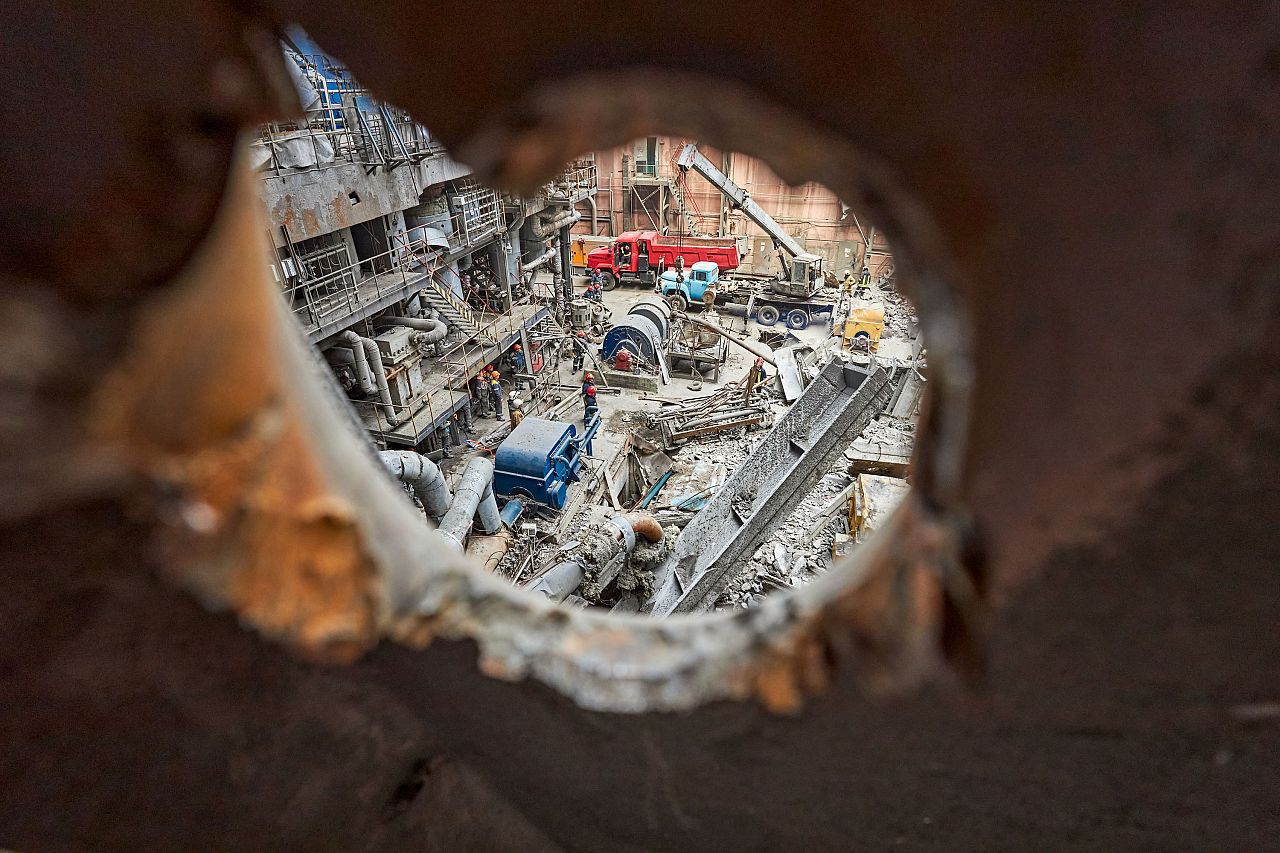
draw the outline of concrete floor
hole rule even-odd
[[[621,447],[628,433],[644,424],[641,418],[626,418],[629,413],[655,412],[661,407],[655,397],[678,398],[711,392],[724,385],[737,383],[744,377],[755,357],[742,347],[730,344],[726,361],[715,380],[696,380],[676,375],[655,393],[622,388],[617,395],[603,390],[596,397],[604,423],[593,442],[591,458],[602,464],[611,460]],[[603,303],[610,313],[608,321],[616,324],[640,300],[652,298],[654,294],[646,288],[621,286],[603,294]],[[911,355],[911,341],[900,335],[887,334],[882,339],[878,355],[885,358],[909,359]],[[816,348],[830,337],[830,321],[823,317],[806,329],[792,332],[800,341]],[[895,309],[878,288],[873,285],[866,298],[854,301],[859,306],[884,306],[889,312]],[[565,359],[558,368],[560,383],[576,387],[581,381],[582,373],[572,371],[570,359]],[[468,452],[443,460],[441,467],[448,477],[460,476]],[[473,437],[477,438],[505,423],[505,418],[477,418]],[[744,320],[721,313],[718,322],[726,328],[737,331],[744,328]],[[759,348],[758,334],[766,328],[751,320],[745,326],[751,342]],[[583,276],[574,276],[575,293],[582,294],[588,280]],[[581,430],[582,407],[575,405],[568,410]],[[587,368],[593,371],[602,390],[604,386],[588,358]],[[779,402],[774,408],[778,417],[787,407]],[[771,331],[787,331],[782,324],[777,324]],[[542,272],[541,277],[549,283],[550,275]],[[576,391],[565,389],[563,393],[576,396]],[[766,367],[771,376],[774,370]]]

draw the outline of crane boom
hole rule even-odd
[[[699,151],[694,143],[688,143],[683,148],[677,162],[678,167],[686,171],[691,168],[702,176],[726,196],[735,207],[740,210],[772,239],[775,245],[782,248],[793,257],[805,255],[805,248],[782,229],[780,225],[751,198],[749,193],[739,187]]]

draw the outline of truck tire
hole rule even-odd
[[[674,311],[683,312],[687,311],[688,305],[688,301],[682,293],[676,292],[667,296],[666,300]]]
[[[807,312],[801,309],[795,309],[787,313],[786,324],[790,329],[797,330],[802,330],[808,327],[810,322],[810,318]]]
[[[606,271],[602,271],[602,286],[604,291],[612,291],[617,287],[618,281],[616,277],[610,272]]]
[[[706,308],[711,308],[715,305],[718,294],[714,289],[709,289],[704,292],[702,300],[703,303]]]
[[[779,317],[779,312],[777,308],[771,305],[761,305],[757,311],[756,319],[759,324],[767,327],[775,325],[778,321]]]

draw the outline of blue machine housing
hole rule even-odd
[[[498,448],[495,455],[494,489],[497,495],[510,498],[523,496],[555,509],[561,509],[566,505],[568,484],[578,481],[584,455],[590,455],[592,439],[601,424],[597,414],[579,439],[575,424],[536,417],[525,417]]]

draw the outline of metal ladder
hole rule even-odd
[[[481,330],[481,325],[466,302],[457,296],[447,284],[439,280],[441,265],[437,255],[426,255],[417,251],[411,245],[404,243],[405,252],[419,262],[427,274],[421,282],[423,298],[445,318],[448,323],[462,330],[468,340],[477,337]]]

